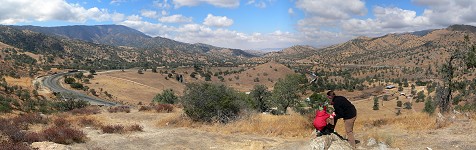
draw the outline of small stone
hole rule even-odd
[[[368,138],[367,146],[373,146],[377,144],[377,142],[374,138],[370,138],[369,140]]]

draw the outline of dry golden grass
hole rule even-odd
[[[33,88],[32,81],[32,79],[31,78],[23,77],[18,79],[7,76],[6,78],[5,76],[5,79],[10,86],[15,85],[16,85],[26,88]]]
[[[181,113],[175,113],[158,121],[158,126],[164,126],[183,127],[196,128],[207,131],[228,134],[242,133],[249,134],[254,134],[277,137],[292,137],[301,138],[308,137],[312,133],[313,129],[311,122],[303,116],[299,115],[285,115],[279,116],[263,114],[253,114],[249,116],[227,124],[213,123],[199,123],[191,121],[188,117]]]

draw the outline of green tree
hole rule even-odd
[[[419,91],[417,94],[417,98],[416,102],[423,102],[425,100],[425,96],[424,91]]]
[[[308,104],[311,108],[316,109],[322,110],[324,105],[327,105],[325,104],[329,102],[328,98],[321,94],[317,93],[313,93],[309,98],[309,100]]]
[[[65,78],[64,82],[67,84],[71,84],[76,82],[74,78],[73,78],[67,77],[69,78]]]
[[[187,84],[182,98],[182,102],[184,109],[185,114],[189,117],[194,121],[207,122],[217,121],[222,123],[226,123],[237,118],[239,114],[240,110],[246,107],[246,100],[243,100],[241,96],[234,90],[222,84],[216,84],[210,83],[204,82],[206,83],[191,83]]]
[[[425,106],[423,110],[425,112],[429,114],[433,114],[436,108],[436,106],[434,102],[435,101],[433,101],[431,96],[429,96],[425,102]]]
[[[389,99],[388,100],[389,95],[384,95],[383,98],[384,101],[388,101]]]
[[[80,79],[82,79],[84,76],[82,72],[80,72],[75,74],[74,73],[74,77]]]
[[[374,98],[373,110],[379,110],[379,99],[376,95]]]
[[[285,79],[279,79],[275,84],[274,89],[272,93],[272,98],[274,103],[285,113],[287,112],[287,108],[295,105],[298,98],[299,98],[298,94],[302,89],[303,91],[301,84],[305,84],[301,82],[302,81],[302,76],[297,74],[286,75]]]
[[[269,98],[271,95],[271,93],[265,85],[255,85],[253,89],[251,90],[250,94],[255,104],[255,106],[259,112],[264,112],[268,110],[269,108],[269,101],[268,103]]]
[[[171,89],[166,89],[162,91],[163,92],[158,94],[153,98],[153,102],[156,102],[168,104],[173,104],[177,102],[178,98],[175,94],[173,90]]]

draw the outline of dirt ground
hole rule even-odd
[[[135,110],[130,113],[110,113],[104,112],[94,117],[106,119],[109,124],[122,124],[124,125],[137,123],[145,128],[143,132],[126,133],[124,134],[103,134],[101,131],[87,127],[82,129],[87,133],[89,140],[85,143],[71,145],[72,149],[107,149],[105,150],[122,149],[152,150],[159,149],[224,149],[228,150],[233,149],[302,149],[307,146],[307,140],[303,139],[288,139],[272,137],[267,137],[254,135],[232,134],[231,135],[201,131],[197,129],[183,128],[168,128],[170,127],[161,128],[156,126],[157,120],[168,115],[149,112],[139,112]]]

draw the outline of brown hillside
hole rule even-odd
[[[233,88],[243,92],[248,92],[256,85],[262,84],[266,86],[271,90],[278,79],[283,78],[287,75],[295,72],[284,65],[274,62],[270,62],[268,63],[262,64],[255,67],[249,69],[238,74],[231,74],[223,77],[226,79],[224,80],[225,84]],[[220,81],[216,78],[213,78],[213,81],[218,82]],[[238,77],[239,79],[234,78]],[[257,81],[259,80],[259,82],[254,82]]]

